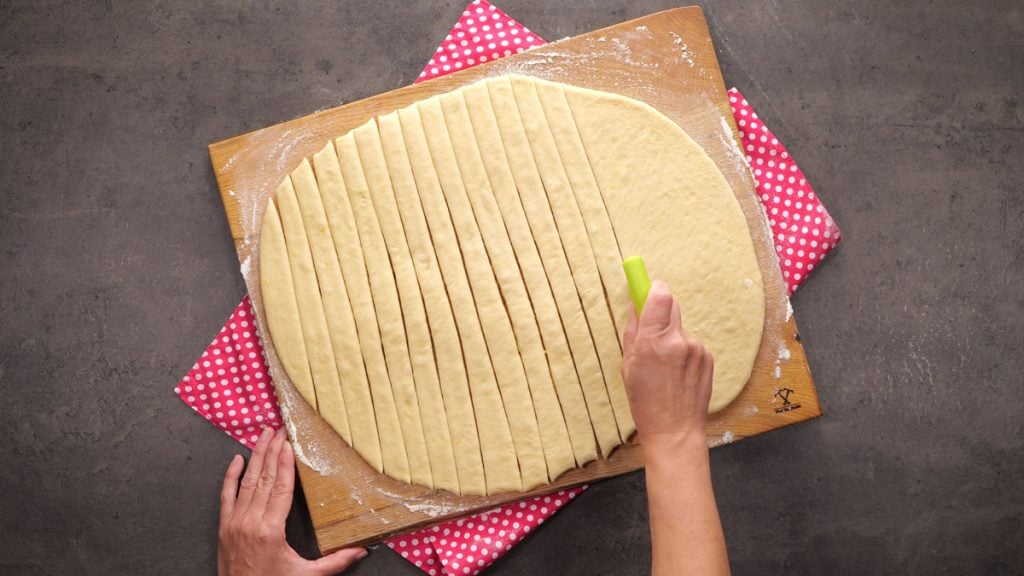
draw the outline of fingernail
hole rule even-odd
[[[357,556],[357,560],[361,560],[367,556],[369,552],[364,548]]]
[[[271,437],[270,436],[273,432],[274,431],[272,427],[268,426],[262,430],[261,435],[261,439],[267,438]]]
[[[277,429],[275,434],[279,437],[283,437],[285,434],[285,430],[284,428],[281,428]]]

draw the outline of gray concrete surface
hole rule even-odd
[[[0,1],[0,556],[0,575],[89,574],[208,574],[214,572],[216,487],[236,445],[174,398],[171,390],[244,293],[205,148],[210,141],[408,84],[462,9],[462,2],[327,1],[279,2],[92,2]],[[791,150],[842,227],[846,240],[793,300],[826,415],[822,419],[712,451],[714,476],[735,574],[1024,574],[1024,244],[1024,9],[1017,0],[970,2],[750,2],[723,0],[705,6],[728,83],[740,87]],[[492,574],[642,574],[648,572],[649,548],[642,474],[600,483],[494,567]],[[671,2],[503,0],[500,6],[548,39],[561,38],[672,6]],[[416,574],[392,552],[378,548],[352,574]],[[300,505],[291,521],[290,539],[310,554],[314,546]]]

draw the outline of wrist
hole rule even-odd
[[[679,456],[692,456],[700,454],[706,454],[708,450],[706,437],[703,431],[684,431],[675,433],[655,434],[639,438],[647,462],[656,461]]]

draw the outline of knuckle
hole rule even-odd
[[[249,536],[256,535],[261,527],[258,519],[246,516],[237,523],[235,528],[237,533]]]
[[[641,358],[654,355],[657,351],[655,342],[648,338],[639,339],[635,344],[634,351],[634,357],[639,357]]]
[[[667,290],[650,290],[647,302],[644,306],[652,304],[659,307],[671,307],[673,300],[673,295]]]
[[[690,358],[700,359],[699,358],[703,351],[703,346],[699,341],[691,337],[685,339],[684,347],[686,355]]]
[[[268,489],[275,484],[275,475],[272,473],[265,472],[260,475],[258,482],[258,487],[261,489]]]
[[[659,344],[659,351],[661,356],[676,357],[686,352],[686,343],[682,336],[676,333],[669,334],[660,339]]]
[[[257,540],[264,543],[273,542],[277,536],[277,532],[266,525],[261,525],[256,533]]]
[[[282,481],[276,481],[271,490],[271,496],[285,496],[291,492],[290,488]]]
[[[246,475],[242,480],[240,486],[244,489],[252,489],[256,487],[257,483],[257,479],[251,475]]]

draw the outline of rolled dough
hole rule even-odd
[[[648,105],[620,96],[518,76],[495,78],[414,104],[372,121],[330,143],[314,157],[315,177],[305,161],[282,184],[264,219],[260,264],[264,306],[274,348],[294,386],[373,467],[398,480],[470,495],[530,489],[612,450],[635,432],[620,373],[620,337],[630,305],[620,268],[622,256],[643,255],[653,276],[666,280],[680,299],[684,325],[716,354],[716,371],[710,411],[722,409],[744,388],[759,348],[764,318],[763,285],[746,222],[730,187],[706,154],[680,128]]]

